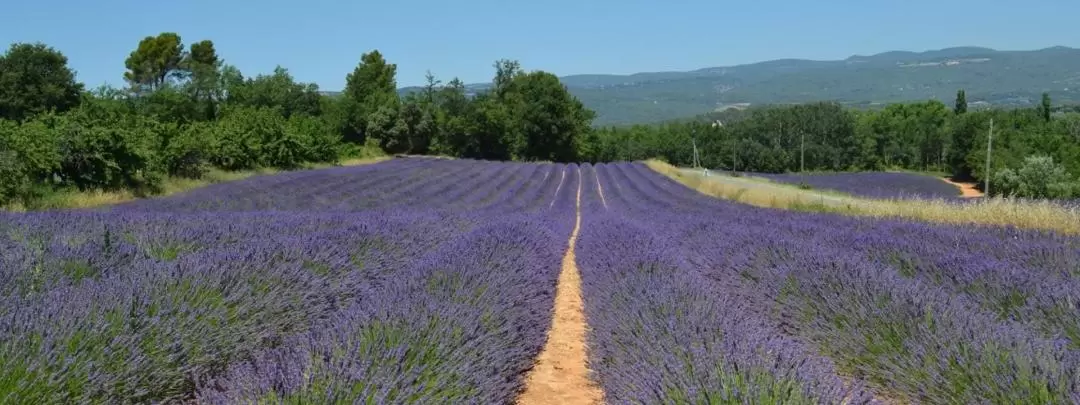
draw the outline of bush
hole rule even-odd
[[[305,115],[294,115],[286,120],[277,109],[261,107],[235,107],[227,110],[217,125],[212,137],[216,140],[211,156],[211,161],[222,168],[230,170],[250,169],[260,167],[295,168],[306,162],[325,161],[335,161],[341,153],[341,137],[330,124],[321,119]]]
[[[332,123],[326,119],[303,115],[295,115],[289,118],[287,131],[304,136],[306,144],[304,160],[314,162],[337,162],[342,154],[343,146],[342,136]]]
[[[308,162],[336,162],[345,151],[339,130],[326,118],[297,114],[286,119],[277,108],[257,107],[236,107],[227,109],[217,122],[190,122],[162,121],[129,108],[121,98],[89,101],[74,110],[62,114],[45,113],[21,124],[14,121],[0,120],[0,206],[18,202],[31,206],[53,188],[76,188],[80,190],[130,190],[138,194],[150,194],[158,192],[166,176],[198,179],[203,177],[214,164],[228,171],[263,167],[296,168]]]
[[[251,169],[261,166],[264,161],[264,141],[282,137],[284,119],[278,112],[272,109],[260,107],[234,107],[226,110],[223,116],[217,123],[213,135],[215,141],[211,157],[212,163],[226,170],[236,170]]]
[[[1055,163],[1052,157],[1046,156],[1028,156],[1018,170],[1008,168],[1000,170],[996,173],[990,189],[997,194],[1025,198],[1068,198],[1080,196],[1080,183],[1073,179],[1060,164]]]
[[[0,120],[0,206],[18,201],[27,203],[43,195],[55,171],[59,168],[61,159],[56,139],[53,132],[40,122],[29,122],[21,126],[14,121]]]
[[[81,189],[128,189],[153,192],[159,187],[164,177],[159,154],[160,137],[152,121],[135,117],[113,117],[109,120],[89,119],[81,110],[69,114],[43,117],[44,122],[58,135],[62,157],[60,165],[60,173],[62,180]]]
[[[213,124],[194,123],[183,127],[177,127],[167,124],[163,124],[171,135],[165,140],[162,155],[163,164],[168,174],[172,176],[195,179],[202,178],[210,168],[209,160],[213,142]]]

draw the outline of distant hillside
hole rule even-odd
[[[738,105],[772,103],[793,103],[828,100],[859,106],[901,101],[937,99],[950,104],[958,88],[966,89],[969,103],[1009,106],[1022,106],[1037,102],[1042,92],[1050,92],[1055,103],[1080,102],[1080,49],[1056,47],[1032,51],[1001,51],[977,47],[960,47],[924,52],[893,51],[869,56],[856,55],[840,61],[822,61],[785,59],[728,67],[711,67],[688,72],[660,72],[625,75],[588,74],[562,77],[562,81],[590,108],[598,112],[597,125],[653,122],[690,116]],[[470,90],[482,89],[486,84],[469,85]]]

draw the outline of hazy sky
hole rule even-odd
[[[421,84],[428,69],[444,80],[456,76],[470,83],[490,80],[496,58],[518,59],[527,70],[542,69],[561,75],[585,73],[631,73],[645,71],[684,70],[785,58],[840,59],[856,54],[869,54],[892,50],[923,50],[972,44],[1003,49],[1034,49],[1057,45],[1080,47],[1080,0],[1036,0],[1024,2],[996,0],[812,1],[786,0],[727,1],[717,0],[595,0],[497,1],[493,0],[287,1],[238,1],[10,0],[0,8],[0,42],[42,42],[61,50],[89,88],[102,84],[122,85],[123,61],[143,37],[169,30],[180,34],[186,44],[211,38],[225,61],[238,67],[247,76],[271,72],[277,64],[286,67],[298,80],[317,83],[323,90],[339,90],[363,52],[378,48],[398,69],[398,85]]]

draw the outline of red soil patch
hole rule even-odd
[[[967,198],[972,198],[983,197],[984,193],[976,188],[976,183],[962,182],[956,182],[949,178],[942,178],[942,180],[957,187],[961,190],[962,197]]]

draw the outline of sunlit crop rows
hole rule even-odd
[[[108,403],[198,399],[202,403],[235,403],[253,400],[316,403],[352,401],[442,403],[470,399],[485,403],[506,402],[520,389],[520,378],[544,342],[559,264],[574,218],[576,171],[560,165],[519,165],[462,161],[442,162],[408,159],[367,167],[291,173],[214,186],[164,200],[149,200],[100,211],[7,214],[0,219],[0,403]]]
[[[960,190],[955,186],[933,176],[906,172],[849,172],[845,173],[811,173],[807,174],[793,173],[778,174],[760,173],[748,173],[747,175],[766,178],[772,181],[787,184],[806,186],[816,189],[836,191],[864,197],[883,199],[918,198],[927,199],[953,199],[961,196]]]
[[[636,164],[617,164],[598,167],[607,205],[590,202],[578,249],[593,340],[592,365],[612,402],[643,400],[656,403],[734,399],[738,402],[772,400],[782,403],[830,403],[868,400],[932,403],[1071,403],[1080,399],[1080,341],[1077,306],[1080,295],[1080,240],[1031,232],[989,227],[956,227],[798,213],[741,206],[701,196]]]
[[[589,366],[608,403],[1068,403],[1080,401],[1080,239],[1005,228],[944,226],[762,209],[717,200],[698,194],[636,163],[594,165],[528,164],[409,158],[367,166],[293,172],[216,185],[163,199],[145,200],[103,209],[0,215],[0,403],[143,403],[176,400],[203,403],[513,403],[546,339],[562,257],[577,215],[582,219],[576,252],[585,306]]]

